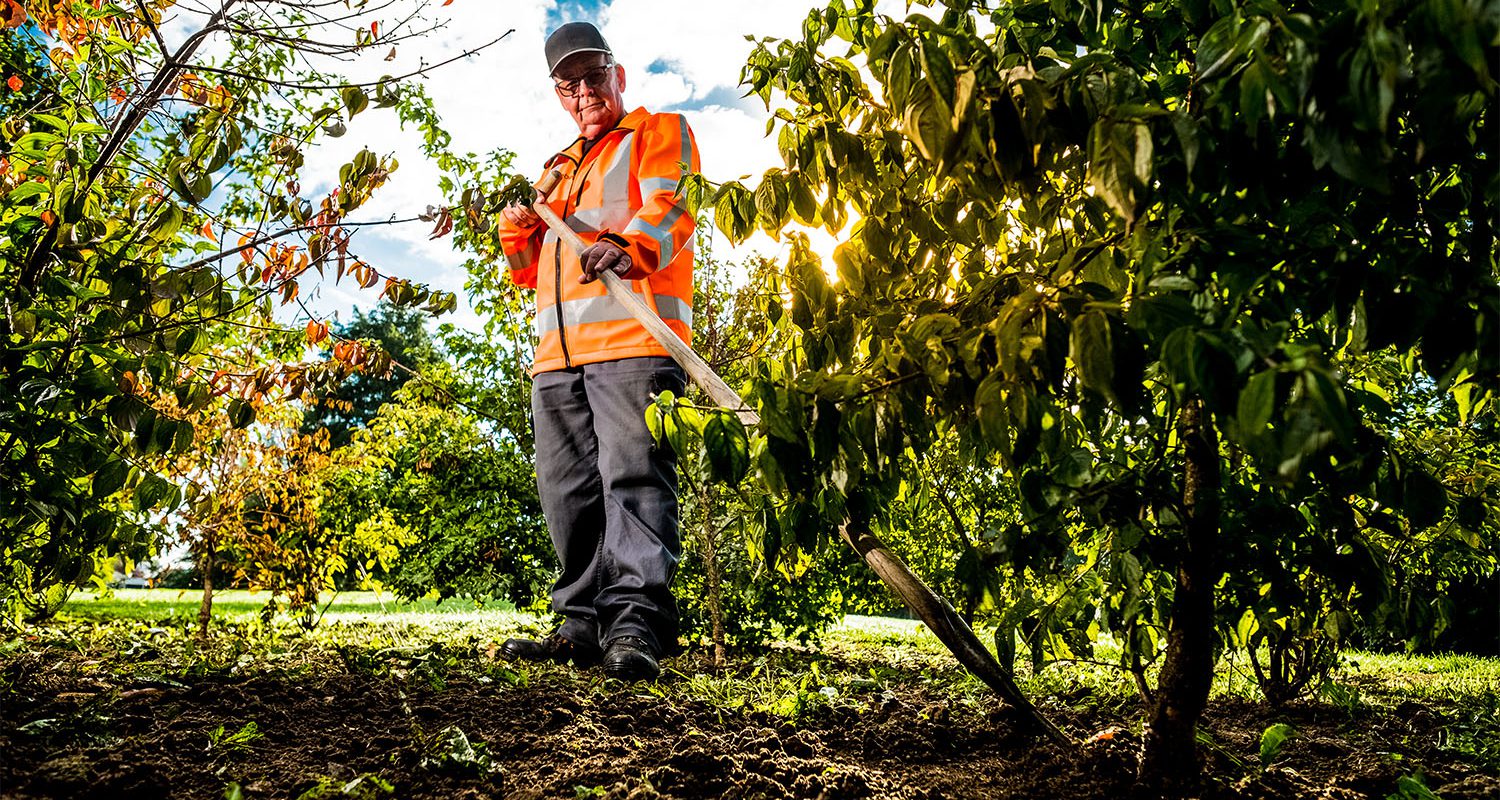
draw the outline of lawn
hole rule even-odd
[[[201,590],[157,589],[117,589],[106,593],[97,594],[83,593],[71,599],[64,609],[64,614],[93,618],[161,620],[176,617],[196,619],[201,599]],[[421,599],[413,602],[402,602],[391,594],[371,592],[344,592],[323,597],[328,622],[346,621],[371,615],[400,618],[415,615],[449,617],[453,615],[514,610],[513,604],[495,601],[479,604],[470,601]],[[224,620],[241,620],[258,616],[269,598],[268,592],[239,590],[221,590],[215,593],[213,612],[216,618]]]
[[[495,648],[506,636],[543,630],[547,620],[500,605],[425,601],[407,604],[367,592],[334,596],[321,626],[309,633],[284,620],[260,621],[264,593],[223,592],[209,638],[196,637],[197,593],[171,590],[121,590],[108,597],[76,597],[54,623],[0,643],[0,797],[391,798],[488,797],[723,797],[1111,797],[1126,791],[1139,741],[1139,701],[1129,678],[1098,664],[1055,665],[1018,676],[1027,693],[1078,742],[1063,749],[1021,733],[987,690],[955,666],[935,638],[911,620],[851,617],[811,647],[788,643],[732,653],[729,665],[714,667],[702,646],[670,660],[656,684],[623,686],[589,670],[505,662]],[[1493,797],[1500,792],[1500,661],[1456,656],[1415,657],[1353,653],[1317,697],[1274,710],[1259,702],[1241,664],[1224,660],[1202,737],[1211,797]],[[1263,752],[1262,732],[1281,723],[1297,731],[1284,745]]]

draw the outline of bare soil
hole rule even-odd
[[[1134,709],[1075,711],[1053,702],[1048,713],[1088,743],[1063,749],[1017,731],[1002,708],[987,709],[934,688],[919,676],[789,720],[763,712],[735,710],[558,670],[515,685],[468,674],[435,681],[334,669],[315,675],[186,678],[113,682],[89,676],[89,661],[55,652],[0,660],[7,690],[0,697],[0,798],[221,798],[237,784],[242,798],[360,797],[433,798],[1096,798],[1129,796],[1139,737],[1131,731]],[[1439,747],[1444,710],[1412,703],[1392,709],[1354,712],[1309,704],[1275,711],[1251,703],[1220,702],[1207,715],[1212,742],[1202,750],[1209,780],[1202,796],[1216,798],[1388,798],[1403,775],[1424,772],[1426,784],[1444,798],[1500,798],[1500,780]],[[1299,732],[1272,769],[1256,769],[1261,732],[1276,721],[1292,724]],[[237,746],[223,739],[254,721],[260,736]],[[689,654],[672,662],[682,674],[709,669]],[[478,749],[472,754],[452,742],[455,728]]]

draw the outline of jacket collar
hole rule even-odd
[[[634,131],[643,123],[650,114],[644,107],[638,107],[625,115],[614,128],[601,135],[595,142],[595,146],[621,131]],[[569,160],[580,164],[587,154],[584,148],[586,139],[581,135],[566,148],[555,155],[547,162],[547,166],[551,166],[560,160]]]

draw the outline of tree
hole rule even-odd
[[[190,432],[193,440],[186,448],[148,457],[144,466],[185,498],[173,514],[163,514],[163,525],[172,527],[179,542],[187,545],[202,588],[198,621],[200,636],[209,634],[217,575],[233,571],[224,555],[233,548],[247,544],[251,536],[245,506],[268,480],[280,480],[283,466],[259,435],[245,425],[235,425],[251,412],[264,424],[284,423],[294,411],[284,405],[268,405],[265,400],[221,399],[189,415],[170,393],[150,397],[152,425],[162,422]],[[228,358],[250,356],[252,361],[261,362],[260,354],[252,350],[248,353],[223,353]],[[226,406],[236,404],[233,413]]]
[[[4,27],[0,29],[0,69],[3,69],[4,90],[0,92],[0,117],[13,118],[26,113],[56,90],[54,77],[50,71],[46,48],[34,27],[26,26],[25,10],[12,5]],[[23,134],[13,127],[1,132],[8,146]]]
[[[953,434],[974,463],[1004,465],[1019,488],[1028,544],[1012,550],[1014,569],[1074,565],[1074,574],[1097,576],[1098,595],[1075,604],[1074,625],[1101,618],[1134,656],[1162,658],[1151,699],[1138,780],[1146,791],[1185,793],[1196,783],[1195,733],[1223,636],[1245,611],[1216,589],[1227,570],[1250,579],[1280,545],[1312,573],[1378,596],[1381,573],[1356,568],[1371,553],[1368,526],[1351,504],[1389,482],[1430,486],[1434,477],[1365,421],[1375,401],[1344,366],[1364,353],[1393,353],[1476,413],[1489,408],[1500,369],[1500,317],[1492,224],[1497,190],[1491,158],[1497,19],[1483,4],[1434,0],[1370,4],[1026,3],[990,9],[962,1],[899,21],[873,13],[871,3],[837,0],[808,16],[802,39],[760,42],[744,71],[751,92],[792,102],[776,113],[785,168],[770,170],[754,188],[691,182],[686,196],[712,205],[718,225],[738,239],[758,226],[776,233],[792,220],[845,233],[830,275],[805,246],[795,244],[782,279],[788,302],[766,305],[793,345],[782,359],[762,364],[750,390],[764,420],[759,474],[782,498],[779,526],[820,531],[797,544],[821,546],[839,524],[856,532],[881,514],[934,442]],[[1309,522],[1283,530],[1267,504]],[[1451,507],[1447,490],[1425,493],[1441,516]],[[1253,494],[1257,513],[1228,502]]]
[[[6,7],[11,27],[26,18],[51,40],[48,90],[24,107],[9,104],[3,128],[13,134],[0,180],[0,298],[0,479],[9,489],[0,500],[0,591],[8,606],[87,579],[98,555],[143,554],[152,543],[144,512],[177,506],[182,498],[140,464],[138,456],[185,449],[193,438],[190,422],[154,418],[147,397],[167,392],[189,415],[207,408],[216,394],[232,390],[249,399],[281,386],[294,396],[359,371],[384,372],[389,362],[357,343],[338,342],[331,361],[318,370],[222,369],[205,352],[218,327],[269,314],[270,304],[296,305],[301,282],[329,270],[402,305],[450,311],[457,299],[382,273],[358,257],[353,236],[365,223],[350,218],[398,167],[396,159],[361,150],[341,171],[339,185],[324,197],[304,197],[297,177],[310,141],[343,135],[350,121],[370,106],[390,107],[434,130],[436,122],[418,91],[395,76],[360,86],[330,78],[305,62],[379,50],[434,29],[419,16],[420,4],[389,0],[350,7],[305,3],[222,0],[197,18],[203,23],[175,47],[163,38],[162,21],[170,0],[125,5],[46,1]],[[328,325],[308,314],[306,335],[312,345],[327,340]],[[220,59],[200,55],[210,39],[224,45]]]
[[[356,308],[353,320],[337,327],[337,335],[344,340],[360,341],[386,354],[400,367],[383,375],[357,374],[338,384],[333,392],[318,397],[304,420],[304,431],[309,432],[321,428],[328,429],[332,447],[348,445],[354,430],[365,425],[374,418],[382,405],[392,401],[395,392],[409,380],[412,372],[419,373],[443,360],[425,326],[430,315],[414,309],[381,304],[373,312],[365,313]]]
[[[319,594],[336,587],[336,581],[355,564],[388,559],[401,542],[389,528],[324,525],[324,506],[330,504],[327,476],[347,467],[356,454],[331,450],[327,431],[299,432],[303,409],[280,392],[219,398],[200,410],[188,411],[170,394],[149,395],[151,425],[171,425],[192,432],[192,442],[155,455],[142,454],[142,465],[184,502],[158,522],[188,547],[203,590],[198,619],[200,635],[209,633],[217,576],[224,576],[237,585],[271,589],[267,617],[284,604],[307,628],[316,625]],[[281,360],[302,351],[302,331],[276,332],[269,320],[236,344],[220,344],[206,351],[221,361],[294,371]]]
[[[487,429],[484,420],[454,402],[456,376],[434,368],[421,384],[414,382],[398,390],[367,428],[355,432],[353,443],[339,452],[342,466],[327,473],[321,491],[331,499],[323,510],[323,524],[361,540],[360,531],[381,531],[379,538],[394,540],[399,546],[383,564],[365,564],[402,598],[415,599],[434,594],[441,599],[456,597],[477,601],[505,598],[519,606],[529,605],[551,581],[554,562],[542,517],[531,459],[517,444]]]

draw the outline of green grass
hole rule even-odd
[[[543,633],[552,621],[500,603],[477,604],[464,600],[400,602],[387,593],[347,592],[323,598],[330,603],[322,624],[311,632],[300,631],[284,613],[267,626],[259,618],[269,593],[234,590],[218,592],[214,606],[215,626],[227,634],[206,645],[192,642],[200,595],[194,590],[152,589],[78,595],[66,605],[62,616],[78,650],[113,649],[133,657],[129,669],[139,671],[152,663],[132,656],[147,651],[166,660],[148,667],[162,672],[220,670],[234,659],[242,672],[260,664],[284,670],[333,660],[378,671],[404,659],[416,659],[428,668],[434,651],[447,658],[491,660],[493,645],[512,635]],[[758,709],[793,717],[919,676],[926,685],[964,702],[985,703],[990,690],[956,664],[939,640],[915,620],[851,616],[829,629],[816,649],[783,644],[725,674],[703,669],[701,660],[681,661],[680,682],[661,691],[692,696],[725,707]],[[1500,660],[1456,655],[1419,656],[1349,652],[1319,697],[1334,707],[1392,706],[1409,699],[1485,708],[1495,706],[1495,687],[1500,685]],[[1024,654],[1018,659],[1016,676],[1024,692],[1040,701],[1090,707],[1126,707],[1139,697],[1130,675],[1108,664],[1118,660],[1118,649],[1107,641],[1098,645],[1090,661],[1050,665],[1033,674]],[[1260,699],[1243,655],[1231,654],[1220,662],[1213,689],[1215,698]],[[505,668],[497,674],[504,680],[526,680]]]
[[[103,594],[80,594],[71,599],[63,609],[63,615],[99,619],[163,620],[180,617],[196,619],[201,601],[201,590],[155,589],[117,589]],[[435,616],[449,619],[462,615],[488,615],[492,612],[514,612],[514,607],[509,603],[494,601],[478,604],[468,600],[452,599],[440,602],[428,598],[404,603],[388,593],[364,592],[344,592],[322,597],[322,603],[331,603],[324,618],[325,622],[351,622],[364,620],[372,616],[417,619]],[[212,612],[217,620],[241,621],[258,616],[270,598],[269,591],[223,590],[215,593]]]
[[[1428,655],[1380,654],[1355,651],[1344,654],[1344,664],[1335,679],[1356,686],[1363,693],[1394,700],[1413,699],[1462,703],[1479,700],[1495,694],[1500,684],[1500,659],[1450,654]]]

